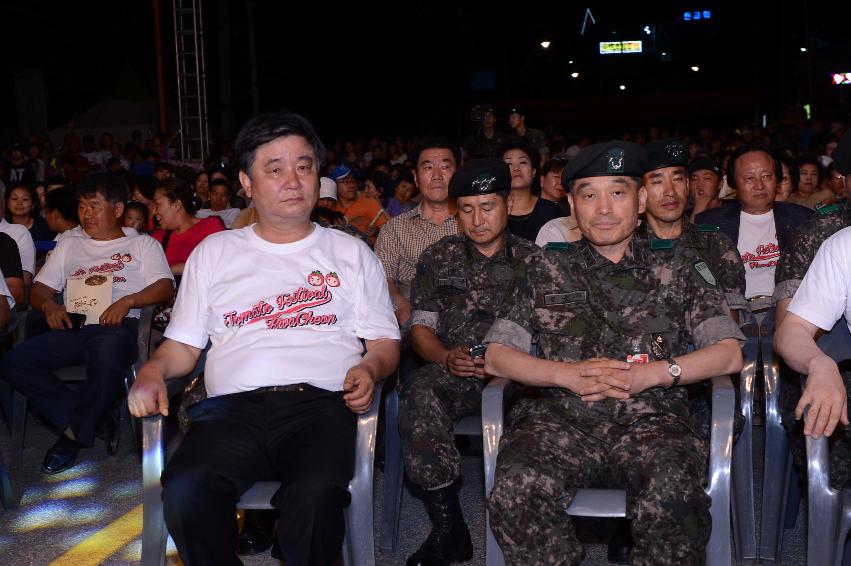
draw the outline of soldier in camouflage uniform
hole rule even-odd
[[[506,230],[508,219],[507,197],[511,182],[508,166],[498,158],[472,160],[457,170],[449,185],[450,198],[456,198],[460,234],[446,237],[425,249],[419,259],[412,287],[412,346],[427,364],[414,372],[400,387],[399,425],[408,480],[423,488],[434,529],[420,549],[408,559],[408,564],[447,564],[472,558],[472,547],[456,491],[461,459],[454,441],[453,427],[458,418],[479,413],[481,392],[485,385],[482,352],[471,358],[471,348],[481,343],[495,318],[495,314],[519,280],[525,276],[525,257],[540,251],[533,243],[512,235]]]
[[[818,208],[815,215],[805,224],[799,227],[788,251],[781,256],[775,278],[777,282],[773,296],[776,306],[776,325],[779,329],[789,305],[822,243],[841,229],[851,226],[851,209],[846,198],[851,192],[851,131],[844,135],[834,153],[834,169],[845,177],[846,199],[834,204]],[[783,367],[781,390],[783,423],[790,432],[790,442],[800,474],[805,470],[806,455],[802,432],[804,424],[796,420],[795,411],[801,397],[800,376]],[[837,489],[851,484],[851,439],[847,427],[839,427],[830,439],[830,482]],[[836,359],[843,359],[848,350],[849,338],[846,322],[840,319],[825,339],[818,344]],[[846,390],[851,392],[851,362],[845,361],[838,365]]]
[[[566,249],[547,251],[530,259],[527,272],[489,332],[486,372],[530,384],[512,410],[500,446],[494,489],[490,498],[491,526],[509,564],[579,564],[584,553],[565,510],[579,487],[625,488],[635,544],[633,565],[703,564],[710,532],[709,499],[702,487],[706,480],[706,448],[690,421],[684,385],[741,370],[740,329],[729,316],[723,292],[706,261],[679,255],[684,260],[673,263],[668,253],[652,249],[647,238],[633,234],[647,195],[638,178],[645,170],[646,155],[641,145],[618,141],[586,147],[567,167],[562,180],[584,239]],[[534,338],[538,338],[540,359],[528,355]],[[686,354],[689,341],[697,350]]]

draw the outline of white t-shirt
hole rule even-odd
[[[112,303],[123,297],[142,290],[160,279],[174,280],[160,243],[145,234],[104,241],[87,238],[66,238],[59,242],[34,280],[58,291],[65,289],[67,277],[94,274],[113,273]],[[138,319],[141,309],[131,309],[127,315]]]
[[[547,222],[543,225],[539,231],[535,241],[536,245],[543,247],[548,243],[553,242],[571,242],[578,241],[582,236],[575,220],[572,215],[554,219]]]
[[[773,211],[759,215],[754,215],[743,212],[740,213],[740,226],[737,246],[745,268],[746,284],[745,298],[749,299],[755,296],[765,295],[772,296],[774,289],[774,277],[780,254]]]
[[[0,295],[2,295],[6,298],[10,308],[13,310],[15,306],[15,302],[9,290],[4,278],[2,271],[0,271]]]
[[[228,208],[221,211],[213,211],[210,209],[202,209],[197,211],[196,216],[199,218],[204,218],[212,216],[217,216],[221,218],[226,228],[230,229],[236,217],[240,214],[241,210],[237,208]]]
[[[4,217],[0,222],[0,232],[4,232],[14,239],[18,247],[21,258],[22,269],[34,275],[36,272],[36,255],[35,244],[29,231],[25,226],[18,224],[11,224]]]
[[[851,228],[845,228],[834,234],[822,244],[787,309],[824,330],[829,331],[842,316],[851,322],[851,266]]]
[[[205,382],[209,397],[251,390],[261,387],[305,382],[325,390],[340,391],[347,370],[358,363],[364,350],[360,338],[367,340],[400,338],[381,263],[371,250],[360,240],[339,231],[316,226],[306,238],[290,244],[274,244],[260,238],[252,226],[208,235],[195,249],[187,261],[166,337],[199,348],[204,348],[209,338],[212,342],[205,368]]]
[[[76,226],[76,227],[57,234],[54,240],[57,243],[68,237],[76,237],[91,238],[81,225]],[[135,236],[139,235],[138,231],[133,228],[127,227],[122,227],[122,230],[125,236]]]

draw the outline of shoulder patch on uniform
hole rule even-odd
[[[549,242],[545,244],[544,249],[553,250],[566,251],[570,249],[570,244],[567,242]]]
[[[718,225],[710,224],[699,224],[697,229],[701,232],[716,232],[720,231],[720,227]]]
[[[653,238],[650,242],[650,246],[651,250],[664,250],[673,248],[673,240],[665,239]]]
[[[705,282],[712,286],[717,286],[717,281],[715,277],[712,273],[705,261],[702,260],[694,262],[693,266],[695,270],[701,277]]]
[[[839,206],[836,204],[831,204],[824,206],[818,207],[816,210],[818,214],[823,216],[832,214],[840,212]]]

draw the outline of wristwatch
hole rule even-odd
[[[672,378],[672,384],[665,389],[671,389],[677,386],[680,380],[682,373],[682,369],[675,359],[671,358],[668,358],[667,361],[669,365],[668,372]]]

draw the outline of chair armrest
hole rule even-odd
[[[151,346],[151,332],[155,306],[150,305],[142,308],[140,315],[137,340],[138,354],[138,359],[137,363],[139,367],[149,359]]]
[[[485,493],[487,498],[493,488],[496,462],[499,442],[503,432],[504,412],[505,404],[510,395],[513,382],[504,378],[494,377],[488,384],[482,392],[481,415],[481,423],[483,443],[485,475]]]
[[[735,413],[735,391],[731,380],[728,375],[712,377],[712,419],[710,443],[710,476],[714,482],[721,477],[729,481],[733,440],[733,432]]]
[[[354,491],[359,484],[366,483],[371,487],[372,482],[375,446],[379,410],[381,403],[381,395],[383,387],[383,381],[375,384],[372,402],[368,412],[358,416],[357,425],[357,435],[355,457],[355,468],[353,477],[350,483],[350,491]]]

